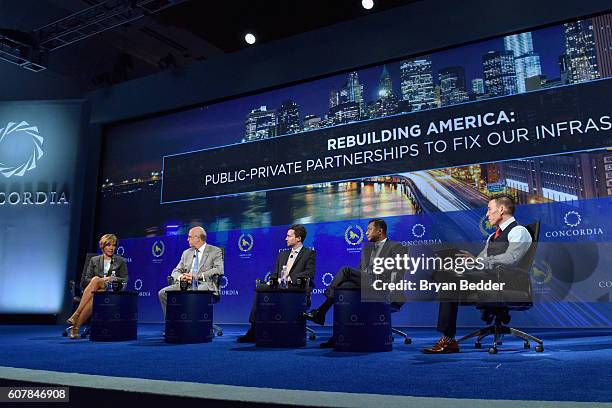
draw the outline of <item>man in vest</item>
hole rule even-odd
[[[495,266],[502,265],[511,267],[518,264],[529,249],[532,241],[529,231],[524,227],[518,224],[513,215],[515,210],[515,203],[511,196],[499,195],[489,201],[487,215],[490,225],[498,228],[488,238],[484,248],[478,257],[485,267],[483,271],[471,271],[465,273],[474,276],[480,276],[484,278],[493,278],[493,274],[487,273],[492,271]],[[460,299],[458,298],[440,302],[437,329],[443,335],[432,347],[421,350],[426,354],[433,354],[456,353],[460,351],[458,343],[455,339],[458,308]],[[459,256],[476,258],[471,254],[461,250]]]

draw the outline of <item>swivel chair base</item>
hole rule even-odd
[[[500,316],[495,316],[495,323],[464,336],[457,340],[458,343],[461,343],[472,338],[476,338],[475,347],[478,348],[482,347],[481,341],[486,337],[492,335],[494,336],[493,345],[487,350],[491,354],[497,354],[499,345],[502,345],[502,339],[504,334],[508,334],[524,340],[524,348],[527,349],[531,348],[530,340],[539,344],[535,347],[535,352],[543,352],[544,348],[543,341],[529,334],[514,328],[504,325]]]
[[[404,338],[404,343],[407,344],[412,344],[412,339],[408,337],[408,336],[405,332],[398,330],[400,329],[392,328],[392,333],[396,334]]]

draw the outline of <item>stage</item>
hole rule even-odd
[[[482,349],[475,349],[472,342],[463,346],[461,353],[448,355],[423,355],[418,351],[438,339],[434,329],[406,329],[414,344],[406,345],[397,337],[391,353],[337,353],[317,346],[331,334],[331,327],[318,328],[318,339],[299,349],[262,349],[250,344],[237,344],[235,338],[246,330],[246,326],[224,325],[224,335],[207,344],[173,345],[164,343],[161,324],[140,324],[136,342],[104,343],[81,340],[76,341],[61,337],[62,326],[2,326],[3,341],[0,345],[0,378],[35,383],[47,383],[174,396],[273,404],[325,406],[371,406],[375,404],[394,406],[441,404],[444,398],[453,398],[452,406],[547,406],[540,401],[549,401],[551,406],[559,406],[559,402],[568,402],[568,406],[576,406],[576,402],[595,403],[612,402],[610,390],[612,355],[612,329],[529,330],[545,342],[544,353],[523,349],[522,341],[506,338],[498,355],[488,355],[485,341]],[[458,334],[465,334],[469,329],[461,329]]]

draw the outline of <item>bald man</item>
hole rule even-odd
[[[189,230],[188,241],[190,248],[184,251],[178,264],[174,269],[171,274],[174,279],[174,284],[161,289],[158,293],[165,321],[167,298],[166,290],[180,290],[180,281],[186,281],[191,285],[194,274],[198,282],[198,290],[207,290],[214,291],[217,295],[219,290],[216,282],[213,278],[214,275],[224,275],[224,268],[221,248],[211,245],[206,242],[206,231],[201,227],[195,227]]]

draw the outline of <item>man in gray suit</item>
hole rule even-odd
[[[167,290],[180,290],[180,281],[186,281],[191,285],[194,278],[198,281],[198,290],[209,290],[215,292],[218,296],[219,290],[215,276],[220,276],[224,274],[224,269],[222,252],[221,248],[206,243],[206,233],[203,227],[195,227],[189,230],[188,239],[190,248],[184,251],[179,262],[172,272],[172,277],[175,283],[169,286],[162,288],[158,293],[165,319],[167,300]]]

